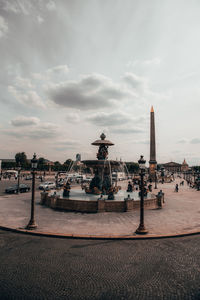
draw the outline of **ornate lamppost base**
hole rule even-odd
[[[30,221],[26,227],[26,229],[31,230],[33,230],[37,228],[37,223],[36,225],[35,221]]]
[[[148,232],[148,231],[143,224],[142,226],[140,225],[135,232],[137,234],[147,234]]]

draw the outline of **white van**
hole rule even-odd
[[[113,172],[112,175],[112,180],[115,181],[119,181],[127,179],[126,178],[126,176],[124,172]]]

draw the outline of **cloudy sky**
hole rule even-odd
[[[0,135],[1,139],[0,158],[11,158],[19,151],[25,151],[30,158],[34,151],[40,156],[62,162],[68,158],[75,158],[75,153],[82,153],[82,159],[95,158],[96,148],[90,145],[104,131],[109,139],[116,144],[110,150],[110,158],[121,158],[126,161],[137,160],[142,153],[149,161],[149,120],[151,104],[154,106],[156,122],[157,158],[159,163],[170,161],[182,162],[184,158],[192,165],[200,163],[200,143],[199,124],[200,102],[200,0],[143,0],[0,0]]]

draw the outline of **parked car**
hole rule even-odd
[[[83,183],[90,183],[92,180],[93,179],[89,177],[85,177],[87,178],[83,179]]]
[[[25,180],[32,180],[32,175],[27,175],[25,178]]]
[[[55,182],[45,182],[41,184],[40,183],[39,188],[41,190],[48,190],[56,188],[56,186]]]
[[[65,180],[63,178],[59,178],[61,179],[58,179],[57,185],[59,186],[57,187],[62,187],[64,184]]]
[[[18,184],[14,185],[5,189],[5,192],[8,193],[17,193],[18,189],[18,185],[16,185]],[[24,184],[20,184],[19,187],[19,192],[26,192],[30,191],[30,187],[28,185]]]

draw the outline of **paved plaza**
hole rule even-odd
[[[149,240],[93,240],[59,239],[18,234],[0,230],[0,299],[27,299],[45,299],[90,300],[159,300],[191,300],[200,299],[200,236]]]
[[[119,236],[126,237],[133,235],[139,223],[139,211],[126,212],[122,213],[78,213],[57,211],[40,205],[40,192],[36,191],[36,221],[38,225],[37,232],[49,232],[55,234],[61,234],[81,236],[93,236],[97,237],[103,236],[107,237],[111,236],[115,237]],[[145,210],[145,224],[149,231],[148,236],[157,235],[173,235],[200,231],[200,223],[199,219],[200,213],[200,192],[190,188],[187,185],[181,186],[177,194],[174,190],[175,184],[183,179],[176,179],[176,182],[165,184],[159,184],[158,189],[152,191],[157,193],[161,188],[165,194],[165,206],[161,209]],[[28,223],[30,216],[30,211],[31,193],[16,195],[8,195],[0,197],[0,225],[3,226],[18,229],[24,229]]]

